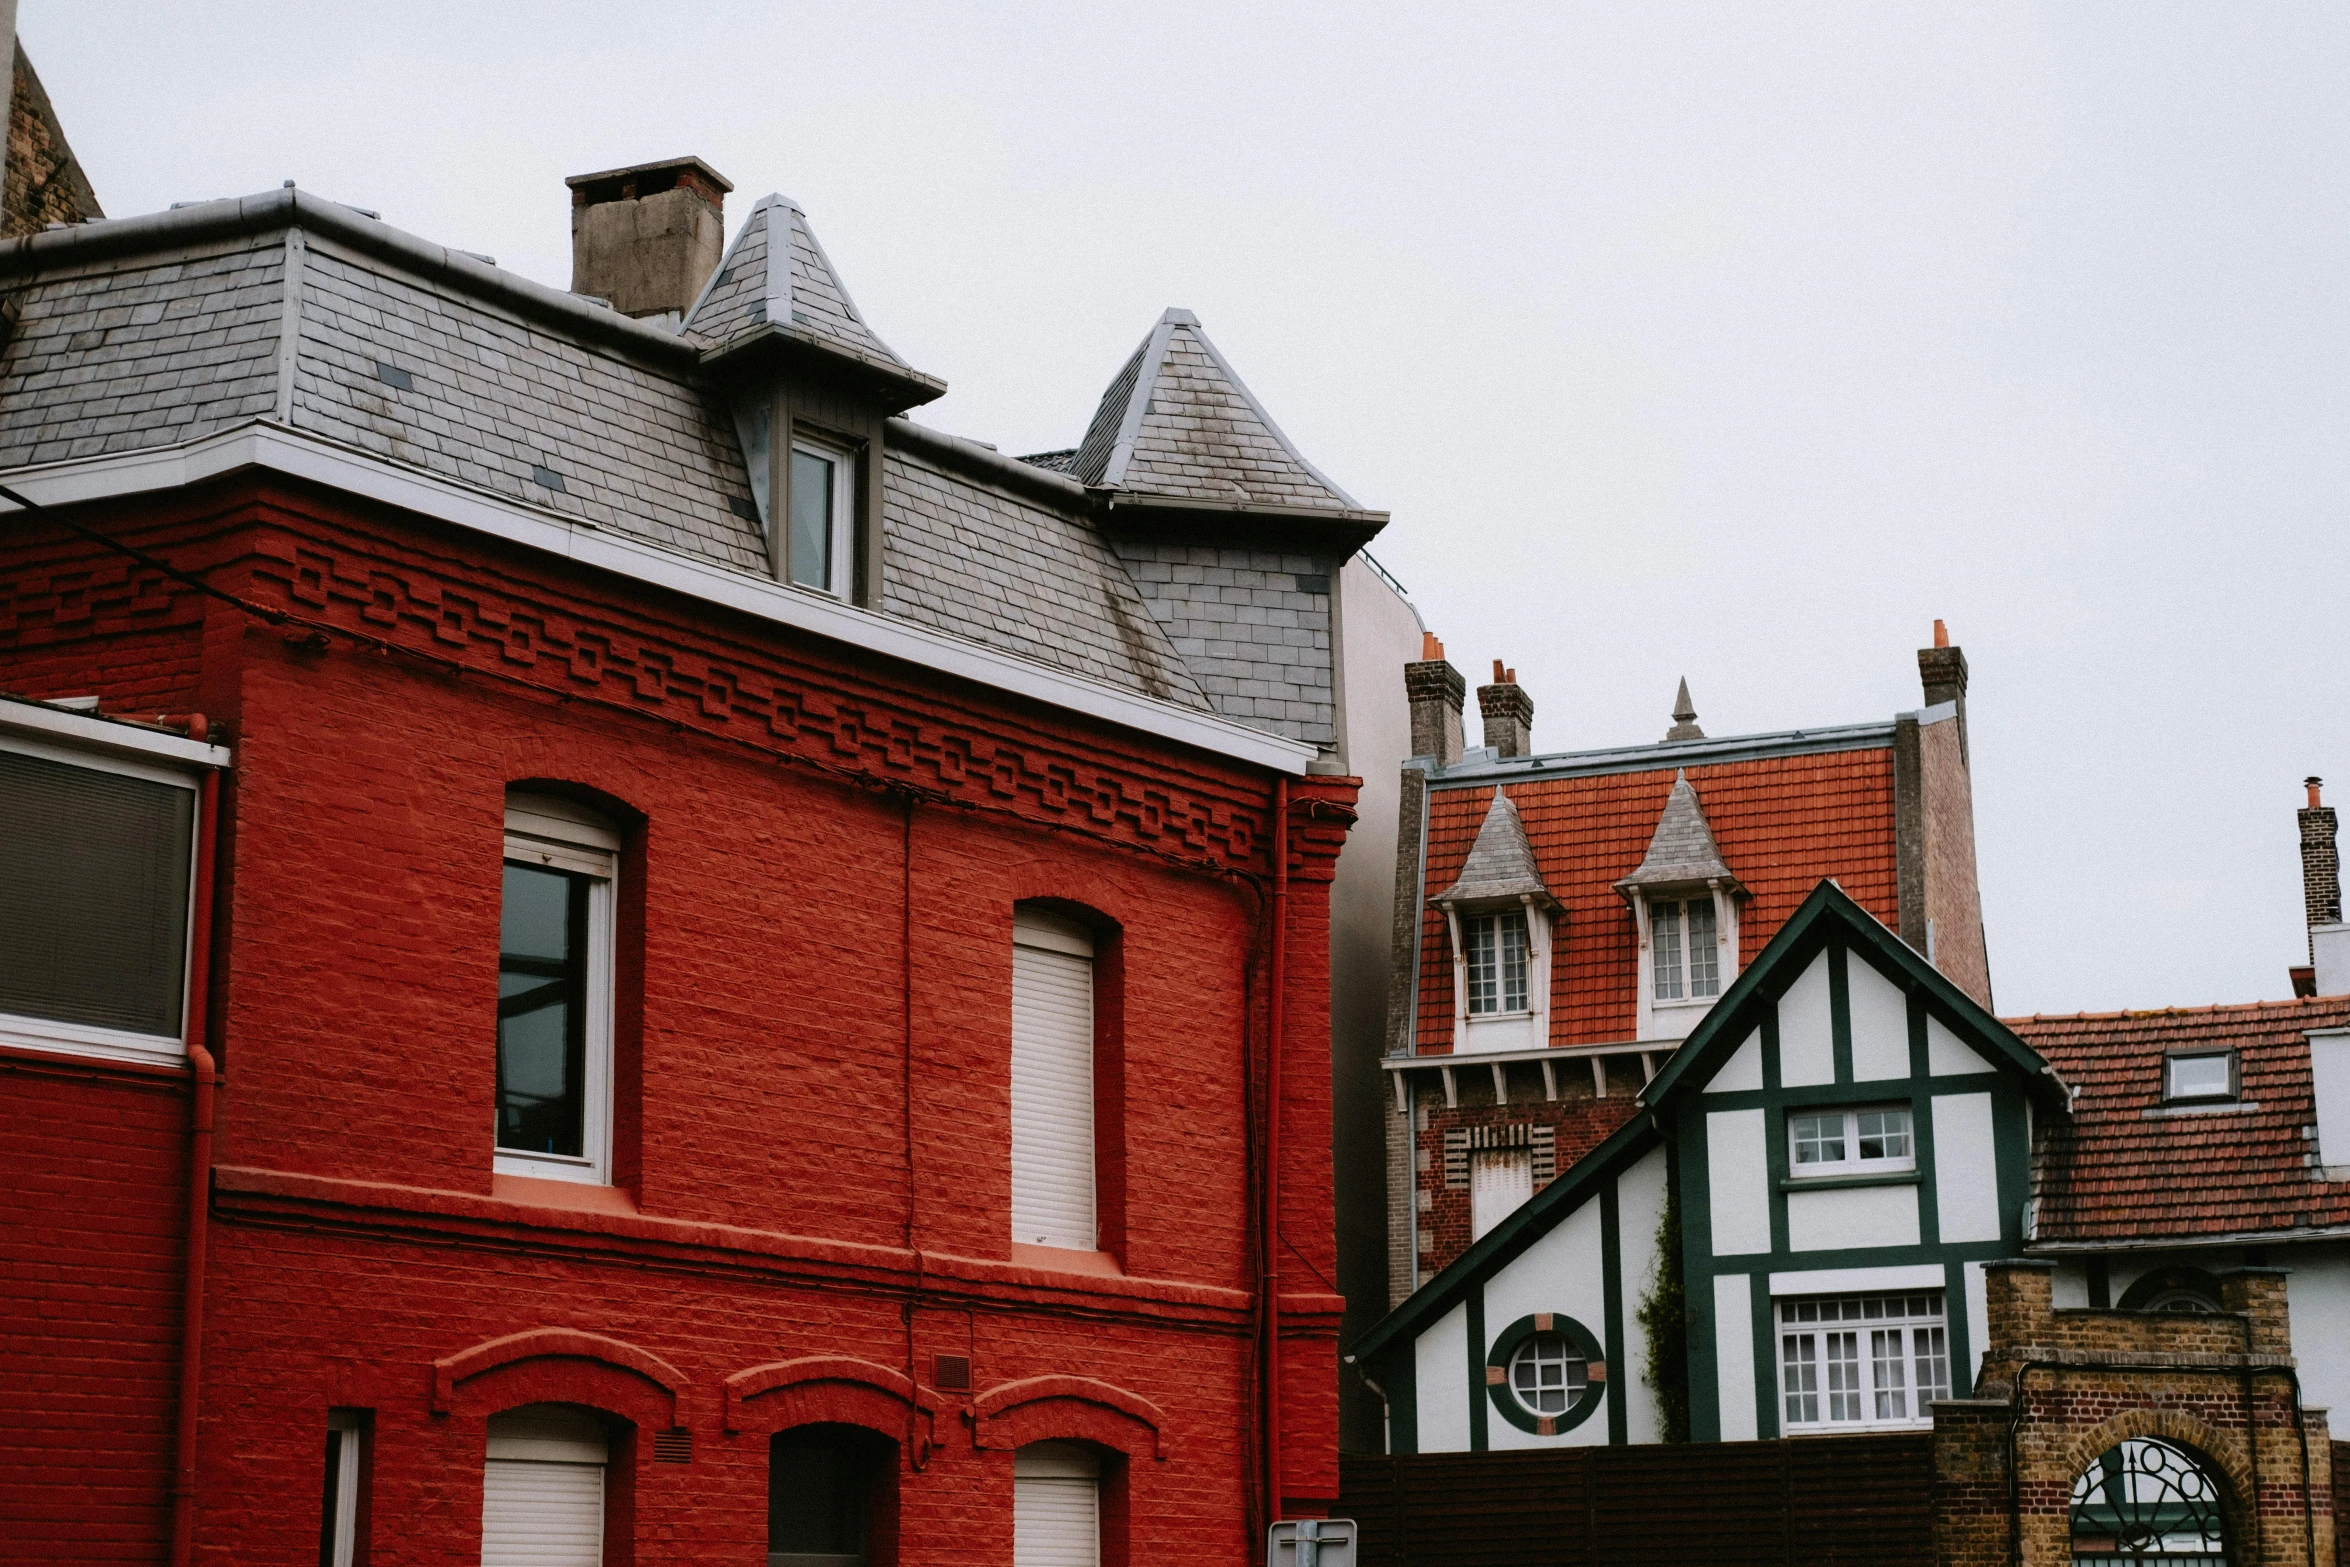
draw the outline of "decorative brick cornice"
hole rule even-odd
[[[1059,713],[987,700],[953,678],[697,609],[689,622],[661,591],[595,581],[483,540],[424,540],[398,524],[275,483],[207,509],[210,537],[191,552],[212,583],[320,631],[305,644],[312,657],[348,657],[356,649],[508,686],[531,699],[615,711],[832,775],[854,786],[906,792],[947,806],[993,811],[1221,874],[1269,875],[1263,844],[1271,778],[1168,743]],[[0,637],[37,624],[41,641],[194,627],[204,615],[198,596],[129,561],[70,544],[0,576]],[[1300,797],[1324,797],[1347,814],[1291,835],[1299,873],[1325,881],[1351,815],[1351,781],[1297,780]]]

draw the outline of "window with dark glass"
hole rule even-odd
[[[828,590],[834,586],[832,552],[839,457],[797,446],[792,452],[790,570],[792,582]]]
[[[573,872],[509,863],[504,868],[498,1012],[498,1147],[521,1152],[579,1157],[584,1153],[586,1065],[586,1007],[589,899],[593,879]]]
[[[819,1424],[786,1430],[771,1438],[768,1501],[768,1567],[887,1567],[890,1491],[895,1473],[895,1444],[876,1433],[849,1425]]]
[[[511,794],[508,801],[502,885],[496,1039],[495,1140],[497,1172],[588,1182],[605,1180],[609,1138],[614,887],[620,838],[590,813],[559,798]]]
[[[135,1054],[140,1040],[176,1041],[182,1032],[193,854],[194,786],[158,769],[67,760],[65,755],[12,745],[0,749],[0,1034],[37,1047],[113,1043]]]

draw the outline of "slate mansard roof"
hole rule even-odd
[[[2050,1123],[2036,1161],[2037,1245],[2062,1247],[2279,1234],[2350,1227],[2350,1182],[2321,1180],[2309,1161],[2315,1145],[2303,1130],[2317,1123],[2307,1031],[2350,1027],[2350,996],[2158,1011],[2008,1019],[2008,1026],[2042,1054],[2077,1091],[2070,1120]],[[2174,1051],[2220,1048],[2238,1052],[2242,1090],[2234,1105],[2165,1108],[2162,1058]]]
[[[244,427],[271,427],[714,566],[771,581],[758,513],[718,366],[769,339],[861,369],[905,405],[935,397],[945,384],[907,365],[865,321],[796,204],[774,196],[757,203],[684,323],[641,322],[404,233],[345,206],[291,189],[118,221],[90,223],[0,244],[0,281],[20,313],[0,358],[0,470],[33,470],[186,445]],[[1134,696],[1310,742],[1315,726],[1221,699],[1184,652],[1100,527],[1100,508],[1079,479],[895,418],[884,444],[880,613]],[[1299,458],[1241,388],[1238,407],[1199,421],[1151,417],[1139,450],[1152,473],[1185,453],[1181,482],[1202,493],[1222,487],[1370,518]],[[1225,366],[1222,379],[1184,373],[1205,406],[1239,385]],[[1175,359],[1222,367],[1195,328]]]

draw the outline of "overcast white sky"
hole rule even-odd
[[[1392,524],[1375,547],[1471,677],[1506,656],[1536,699],[1539,749],[1658,739],[1681,674],[1712,734],[1881,718],[1919,703],[1913,654],[1940,615],[1969,654],[1981,869],[1999,1009],[2065,1011],[2279,997],[2302,948],[2295,813],[2303,774],[2337,775],[2350,802],[2350,685],[2341,651],[2350,307],[2350,10],[2299,4],[1302,6],[265,4],[23,0],[19,31],[110,214],[297,182],[550,283],[568,285],[567,175],[691,151],[735,180],[734,220],[769,189],[798,197],[877,331],[954,389],[922,419],[1021,452],[1073,443],[1112,373],[1165,305],[1188,305],[1306,453]]]

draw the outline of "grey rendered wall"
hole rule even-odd
[[[1363,780],[1358,809],[1331,891],[1333,1143],[1339,1289],[1349,1300],[1341,1331],[1342,1350],[1388,1310],[1385,1116],[1393,1111],[1381,1064],[1385,1041],[1400,771],[1409,749],[1409,713],[1403,686],[1403,665],[1420,657],[1422,625],[1414,608],[1359,556],[1345,565],[1336,584],[1343,765]],[[1351,1370],[1342,1368],[1339,1414],[1342,1451],[1369,1453],[1384,1451],[1383,1407]]]

